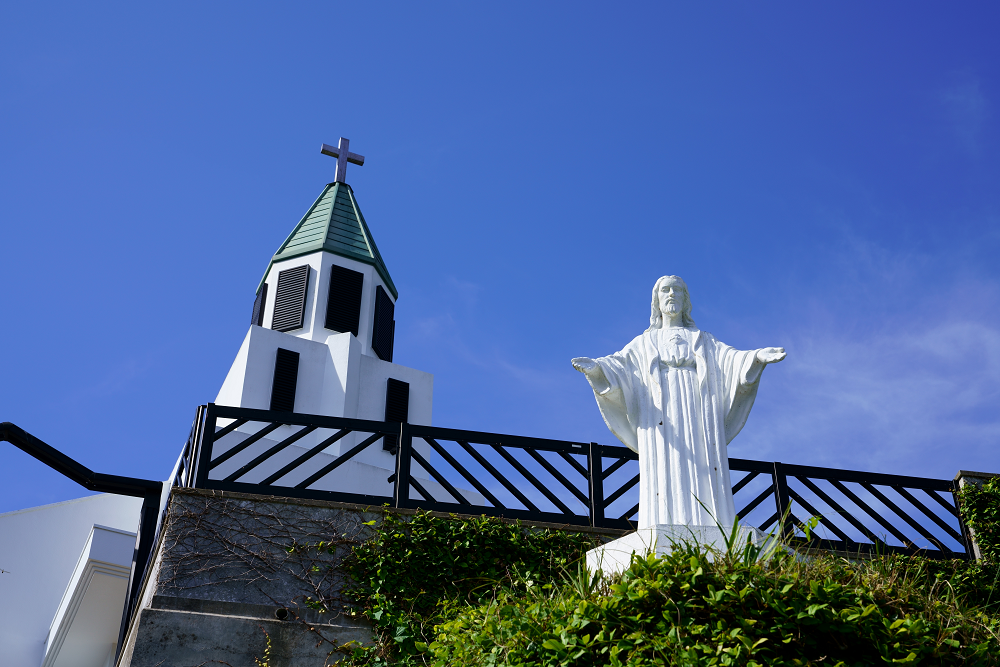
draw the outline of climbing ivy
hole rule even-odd
[[[428,645],[434,638],[434,627],[448,616],[456,604],[474,605],[493,598],[498,590],[511,586],[552,582],[581,558],[585,550],[595,546],[594,538],[586,534],[528,527],[496,518],[445,518],[422,512],[412,516],[401,516],[386,509],[380,520],[369,522],[375,530],[372,538],[355,547],[342,566],[355,583],[346,592],[358,605],[354,613],[365,617],[372,623],[376,636],[375,647],[354,649],[346,664],[422,664]]]
[[[959,493],[959,501],[963,517],[967,525],[972,529],[984,560],[991,563],[1000,564],[1000,478],[992,478],[980,485],[974,484],[966,485]]]

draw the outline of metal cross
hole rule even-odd
[[[335,181],[345,183],[347,164],[349,162],[360,166],[364,164],[364,156],[349,152],[349,140],[345,138],[341,137],[336,148],[323,143],[321,149],[322,154],[337,158],[337,165],[335,173]]]

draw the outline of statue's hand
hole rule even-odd
[[[775,347],[769,347],[758,350],[756,357],[761,363],[768,364],[782,361],[786,356],[785,348]]]
[[[570,360],[575,369],[585,374],[589,374],[597,367],[597,363],[593,359],[585,357],[581,357]]]

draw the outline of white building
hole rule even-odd
[[[132,560],[142,498],[100,494],[0,515],[0,600],[0,663],[5,667],[102,667],[111,666],[118,637]]]

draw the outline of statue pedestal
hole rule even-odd
[[[588,571],[592,573],[599,569],[606,575],[618,574],[628,568],[633,554],[643,557],[651,553],[660,556],[670,553],[676,544],[684,542],[694,542],[708,548],[712,551],[726,552],[726,539],[730,533],[725,533],[717,526],[696,526],[659,524],[655,526],[639,529],[635,532],[586,552],[586,563]],[[763,546],[774,538],[751,526],[740,526],[737,531],[737,541],[735,548],[740,549],[748,543],[758,546]]]

